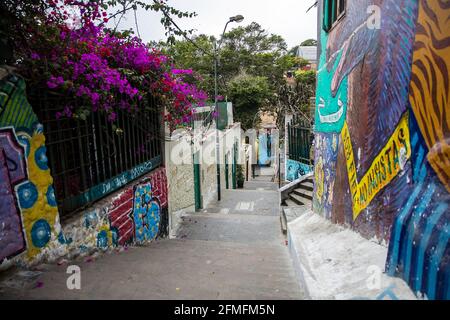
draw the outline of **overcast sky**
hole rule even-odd
[[[198,0],[168,0],[169,4],[183,11],[195,11],[199,16],[192,18],[175,19],[175,21],[182,29],[195,29],[197,34],[205,33],[219,36],[223,30],[223,28],[229,17],[240,14],[246,18],[240,25],[245,25],[254,21],[258,23],[269,32],[281,35],[286,41],[290,48],[309,38],[317,38],[317,9],[313,8],[306,14],[306,10],[313,4],[315,0]],[[164,30],[160,23],[161,14],[139,10],[137,16],[141,37],[147,42],[153,40],[157,41],[165,39]],[[119,29],[135,28],[134,16],[131,12],[121,21]],[[233,28],[237,24],[230,24],[229,29]]]

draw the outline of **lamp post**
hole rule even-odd
[[[217,191],[218,201],[222,200],[221,199],[221,191],[220,170],[220,147],[219,128],[219,124],[218,95],[218,76],[217,72],[218,64],[218,53],[223,40],[223,37],[226,31],[228,24],[232,22],[241,23],[245,18],[241,15],[235,15],[237,16],[230,17],[224,28],[223,32],[218,45],[217,46],[217,41],[214,41],[214,71],[215,93],[215,112],[217,116],[216,121],[216,155],[217,187]]]

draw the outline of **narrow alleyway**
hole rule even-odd
[[[6,298],[73,299],[302,299],[302,293],[295,279],[294,272],[285,241],[280,229],[279,208],[279,196],[276,185],[266,176],[262,176],[252,182],[245,182],[245,190],[225,190],[221,203],[214,203],[202,212],[190,213],[183,218],[178,234],[178,239],[162,240],[145,247],[134,247],[122,252],[105,253],[92,261],[85,259],[81,262],[73,262],[81,267],[81,290],[67,290],[66,281],[69,276],[66,272],[67,265],[56,266],[47,266],[45,272],[21,290],[3,289],[0,294]]]

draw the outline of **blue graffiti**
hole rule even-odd
[[[270,145],[270,140],[267,133],[263,133],[259,135],[259,142],[258,149],[259,147],[258,156],[258,163],[261,165],[270,165],[271,161],[271,154],[270,150],[271,146]]]
[[[103,230],[99,232],[97,236],[97,247],[100,248],[107,248],[108,246],[108,234],[106,230]]]
[[[119,232],[117,228],[115,227],[113,227],[110,229],[112,237],[112,242],[113,246],[117,247],[119,244]]]
[[[25,151],[25,156],[28,158],[30,151],[30,141],[31,137],[26,133],[24,132],[20,132],[18,133],[17,134],[17,138],[20,144],[24,147]]]
[[[47,202],[50,206],[55,207],[57,206],[56,198],[55,196],[54,187],[51,185],[50,185],[47,190],[46,194]]]
[[[44,146],[40,146],[35,152],[35,161],[38,167],[42,170],[48,170],[48,159],[46,155],[46,147]]]
[[[393,284],[390,286],[379,295],[376,298],[376,300],[384,300],[385,297],[390,297],[392,301],[393,300],[399,300],[398,298],[393,291],[394,287],[395,289],[395,284]]]
[[[31,236],[32,242],[35,247],[40,248],[44,247],[50,240],[51,236],[51,228],[49,224],[46,220],[42,219],[38,219],[33,225],[31,231]]]
[[[91,212],[86,213],[84,217],[84,226],[87,228],[94,226],[98,223],[98,219],[97,215],[95,211],[91,211]]]
[[[31,182],[26,182],[18,187],[18,190],[17,190],[19,201],[21,208],[28,209],[32,207],[34,207],[33,206],[37,200],[38,196],[38,192],[36,186]]]
[[[448,295],[449,285],[446,275],[448,267],[449,238],[450,230],[447,222],[450,216],[449,203],[445,199],[449,196],[429,165],[426,155],[426,145],[418,130],[418,125],[412,113],[410,117],[412,157],[412,178],[414,185],[400,212],[396,217],[393,225],[386,268],[389,275],[393,276],[397,275],[402,277],[416,293],[426,294],[428,299],[444,299]]]
[[[139,242],[147,241],[155,239],[158,234],[159,230],[160,218],[160,207],[158,203],[152,197],[152,190],[150,184],[145,184],[147,185],[140,186],[136,188],[134,198],[135,199],[133,212],[136,230],[136,240]]]
[[[66,237],[63,233],[62,231],[61,231],[58,236],[58,240],[60,244],[68,244],[72,243],[73,239],[71,238],[66,238]]]
[[[286,180],[291,181],[292,181],[296,180],[312,171],[310,166],[306,164],[304,164],[294,160],[288,159],[287,161],[287,165]]]

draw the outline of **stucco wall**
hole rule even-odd
[[[172,140],[166,142],[166,163],[168,184],[169,202],[169,208],[170,212],[176,212],[183,209],[194,207],[194,178],[192,152],[190,145],[191,139],[189,133],[185,133]],[[180,143],[183,143],[187,149],[180,152],[181,148],[178,147]]]
[[[53,185],[53,181],[47,163],[45,140],[42,127],[25,97],[25,81],[15,74],[6,73],[0,81],[0,177],[2,182],[0,186],[0,262],[20,256],[26,261],[34,259],[41,253],[42,249],[58,236],[60,229]]]
[[[315,183],[313,207],[316,212],[336,222],[349,226],[369,238],[375,237],[390,243],[386,265],[387,273],[404,278],[416,292],[421,292],[431,299],[450,299],[450,247],[449,243],[450,199],[450,129],[449,62],[450,50],[449,24],[450,6],[440,6],[438,1],[382,0],[348,0],[344,18],[328,33],[321,29],[321,47],[315,119]],[[381,14],[380,28],[375,27],[366,11],[371,4],[377,5]]]

